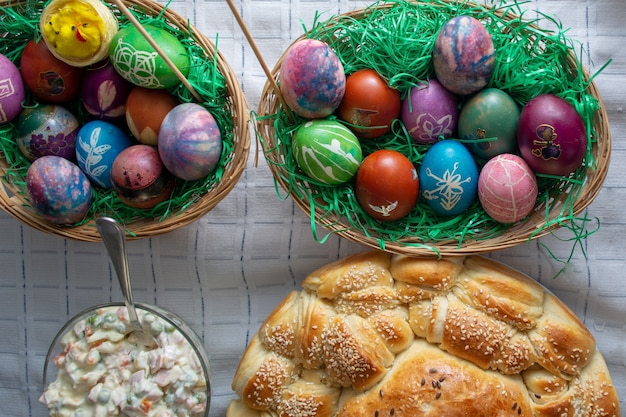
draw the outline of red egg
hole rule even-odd
[[[83,68],[73,67],[54,57],[47,47],[43,39],[38,42],[31,40],[26,44],[22,53],[20,64],[22,77],[26,86],[34,96],[41,100],[54,103],[63,103],[71,100],[77,97],[80,91],[81,79],[83,72]]]
[[[435,79],[431,79],[428,84],[412,87],[402,103],[401,118],[409,134],[417,143],[426,144],[432,144],[441,139],[447,139],[451,137],[457,128],[459,114],[458,97],[446,89]]]
[[[416,169],[411,161],[403,154],[393,150],[383,149],[373,152],[364,159],[357,173],[356,178],[355,194],[359,203],[366,213],[377,220],[386,221],[391,221],[399,219],[409,214],[417,202],[419,190],[419,182]]]
[[[111,178],[112,186],[121,201],[129,206],[141,209],[150,209],[169,198],[174,186],[173,176],[165,168],[155,148],[147,145],[140,144],[131,146],[122,151],[115,159],[111,168]]]
[[[156,146],[158,142],[158,133],[164,118],[170,111],[179,104],[178,99],[166,90],[160,89],[153,89],[137,86],[132,89],[127,99],[126,106],[126,121],[131,132],[137,140],[144,144]]]
[[[543,94],[529,101],[524,107],[521,112],[518,124],[517,135],[518,144],[522,157],[534,171],[538,173],[559,176],[566,176],[580,167],[586,154],[588,141],[583,120],[572,105],[565,100],[555,95],[549,94]]]
[[[368,139],[378,137],[388,132],[391,128],[391,123],[400,116],[401,102],[399,91],[390,87],[384,79],[375,71],[371,69],[363,69],[350,74],[346,79],[346,86],[345,93],[337,112],[338,117],[354,126],[349,126],[359,137]]]
[[[84,107],[89,113],[99,119],[111,121],[124,118],[126,113],[126,101],[132,89],[132,84],[127,81],[117,72],[109,61],[87,68],[83,77],[81,89],[81,96]]]

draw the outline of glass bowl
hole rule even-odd
[[[201,339],[183,320],[176,315],[158,306],[136,303],[136,307],[144,331],[132,332],[125,303],[109,303],[92,307],[81,312],[68,321],[57,333],[46,355],[43,373],[44,391],[39,399],[48,409],[51,416],[61,415],[64,410],[79,411],[70,415],[105,416],[122,414],[141,415],[207,417],[209,413],[211,393],[209,361]]]

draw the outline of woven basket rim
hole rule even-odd
[[[293,190],[294,186],[287,181],[285,171],[281,169],[281,155],[274,136],[273,118],[266,116],[275,115],[280,103],[280,99],[274,91],[272,84],[268,80],[263,89],[253,125],[261,143],[266,161],[276,181],[306,215],[314,217],[315,222],[321,225],[329,232],[364,246],[393,253],[412,256],[464,256],[472,254],[480,254],[517,246],[553,233],[558,227],[543,228],[547,223],[545,211],[537,210],[525,221],[514,224],[499,236],[487,239],[473,239],[467,238],[460,243],[456,240],[436,242],[424,242],[410,238],[398,241],[384,241],[384,247],[379,237],[368,235],[344,222],[335,215],[320,211],[307,199],[299,197]],[[600,108],[594,115],[594,125],[598,134],[592,148],[592,152],[596,165],[596,169],[587,169],[585,181],[576,200],[571,208],[573,215],[578,215],[588,207],[599,194],[608,172],[611,150],[611,134],[608,122],[608,117],[599,90],[592,79],[587,89],[598,101]],[[357,19],[367,14],[368,6],[339,15]],[[288,49],[287,47],[271,71],[275,80],[279,79],[281,65]],[[496,10],[505,19],[518,19],[520,16],[510,10]],[[575,67],[578,61],[572,51],[567,60],[569,64]],[[379,9],[393,7],[393,3],[383,3],[375,6]],[[589,81],[591,77],[584,66],[582,69],[585,80]],[[470,1],[462,3],[475,7],[484,7]],[[306,33],[293,41],[291,45],[306,38]],[[557,212],[560,207],[556,204],[549,213]],[[433,4],[420,1],[409,1],[413,4]],[[335,18],[331,18],[326,22],[330,27]],[[445,3],[455,3],[455,0],[440,0]],[[536,30],[542,30],[537,25],[531,24]]]
[[[237,183],[246,167],[250,149],[250,106],[235,75],[233,70],[222,54],[209,39],[185,18],[173,10],[151,0],[121,0],[128,7],[137,7],[149,15],[154,16],[162,14],[168,23],[172,24],[194,39],[197,44],[204,50],[208,58],[215,59],[220,73],[224,76],[228,97],[233,113],[233,150],[230,156],[230,160],[225,166],[221,181],[182,211],[175,212],[162,219],[140,219],[123,225],[127,231],[127,238],[131,240],[147,238],[167,233],[195,222],[205,215],[227,196]],[[22,196],[18,194],[14,186],[7,184],[3,179],[0,183],[0,208],[19,221],[40,231],[60,237],[79,241],[100,242],[101,238],[97,230],[94,219],[79,226],[71,227],[58,226],[47,221],[33,211]],[[0,0],[2,8],[27,3],[31,0]],[[7,160],[0,154],[0,175],[4,176],[8,172]]]

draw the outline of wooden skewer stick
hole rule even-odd
[[[266,64],[251,34],[241,16],[235,6],[232,0],[226,0],[233,14],[258,60],[267,78],[273,89],[276,96],[287,113],[290,120],[292,120],[290,108],[285,103],[275,79],[269,68]]]
[[[165,62],[179,79],[181,82],[190,92],[198,102],[203,102],[203,100],[187,79],[148,33],[142,25],[121,0],[108,0],[117,5],[117,6],[128,19],[139,31],[160,56],[162,57]]]

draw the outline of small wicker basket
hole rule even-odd
[[[139,15],[163,19],[176,30],[184,34],[204,52],[202,59],[215,63],[215,71],[223,76],[225,88],[224,103],[216,103],[232,115],[232,130],[221,137],[230,136],[232,140],[228,147],[229,154],[224,153],[218,167],[221,176],[204,186],[184,193],[185,202],[180,207],[164,208],[157,215],[151,212],[130,218],[121,218],[116,208],[121,206],[121,201],[109,206],[104,213],[90,213],[89,217],[79,224],[71,226],[58,226],[48,222],[41,217],[29,206],[23,181],[14,179],[16,170],[26,170],[25,166],[15,166],[0,151],[0,208],[21,222],[41,231],[61,237],[75,240],[96,242],[101,240],[95,225],[95,218],[101,215],[105,215],[116,218],[126,228],[129,239],[146,238],[169,232],[192,223],[205,215],[227,196],[237,183],[246,165],[250,148],[249,105],[230,66],[212,42],[189,23],[189,21],[172,10],[154,1],[146,0],[120,0],[127,10]],[[0,0],[0,20],[13,18],[7,14],[9,9],[20,12],[26,7],[42,9],[47,2],[43,0]],[[192,91],[190,96],[205,99],[201,91]],[[119,16],[123,16],[113,3],[107,4]],[[0,33],[0,39],[14,34]],[[191,85],[190,81],[182,84],[187,86]],[[110,195],[106,198],[117,198]]]
[[[412,233],[412,224],[403,225],[406,232],[398,238],[391,239],[358,220],[347,221],[348,214],[329,209],[332,205],[327,198],[320,197],[320,185],[308,181],[289,158],[294,159],[290,153],[290,135],[276,135],[277,125],[285,132],[293,132],[296,126],[304,121],[283,108],[279,93],[273,88],[280,79],[280,68],[284,55],[278,61],[272,71],[275,82],[267,82],[262,93],[254,125],[266,159],[276,181],[305,213],[310,214],[313,232],[317,240],[316,224],[320,224],[328,231],[347,239],[373,248],[406,255],[448,256],[484,253],[515,246],[549,234],[566,223],[561,219],[571,219],[580,213],[594,200],[601,188],[607,174],[611,148],[611,139],[607,116],[598,91],[589,74],[582,66],[571,49],[566,58],[566,70],[573,73],[581,72],[587,86],[585,91],[598,100],[598,108],[593,115],[592,125],[594,132],[590,141],[592,161],[582,175],[582,181],[570,182],[565,180],[553,186],[548,199],[538,201],[536,208],[527,218],[513,225],[497,225],[501,232],[493,233],[493,223],[468,225],[467,229],[473,232],[453,238],[427,240]],[[320,25],[316,33],[323,35],[323,40],[336,49],[350,49],[343,40],[344,32],[337,24],[340,20],[344,22],[374,20],[371,14],[373,8],[377,12],[394,7],[395,2],[381,2],[368,7],[333,17]],[[406,2],[418,7],[425,5],[432,7],[464,7],[471,11],[480,10],[490,10],[501,19],[514,25],[522,16],[510,9],[488,9],[471,2],[444,0],[429,3],[410,1]],[[534,32],[542,33],[542,29],[533,22],[527,26]],[[302,39],[313,36],[311,31],[297,39],[294,43]],[[350,205],[343,201],[336,205],[344,208]],[[575,199],[567,197],[572,193],[576,195]],[[345,187],[353,187],[348,182]]]

